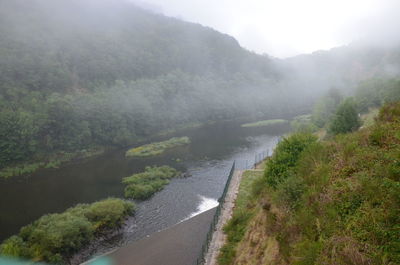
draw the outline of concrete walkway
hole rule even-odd
[[[218,223],[216,226],[216,230],[213,234],[211,242],[209,247],[208,252],[205,258],[206,260],[205,265],[217,265],[217,258],[219,254],[220,248],[225,244],[226,236],[223,231],[223,227],[228,221],[231,218],[237,195],[239,190],[240,182],[242,177],[243,171],[241,170],[236,170],[233,176],[230,184],[228,190]]]

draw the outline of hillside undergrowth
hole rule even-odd
[[[328,141],[318,141],[309,134],[294,134],[279,143],[273,156],[266,164],[265,174],[252,191],[249,201],[258,201],[255,205],[246,211],[253,213],[251,220],[247,220],[242,229],[243,235],[233,248],[234,255],[229,262],[219,262],[223,264],[333,264],[337,265],[400,264],[400,110],[400,103],[393,103],[382,107],[373,125],[353,133],[339,135]],[[227,253],[221,252],[220,261],[224,261]]]

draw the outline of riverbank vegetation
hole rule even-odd
[[[400,80],[396,79],[372,78],[359,83],[352,97],[345,97],[341,94],[344,92],[332,87],[323,97],[319,98],[315,104],[311,115],[304,115],[296,117],[291,121],[291,126],[294,131],[301,132],[313,132],[324,137],[330,137],[337,134],[351,132],[356,130],[360,127],[367,127],[373,125],[375,117],[377,116],[379,107],[386,103],[395,102],[400,100]]]
[[[104,153],[105,149],[97,147],[98,148],[93,148],[81,150],[74,152],[61,152],[49,155],[49,154],[44,156],[39,160],[44,162],[29,162],[19,163],[13,166],[3,167],[5,168],[0,169],[0,178],[6,178],[28,174],[32,173],[42,168],[58,168],[61,164],[75,160],[82,159],[99,155]]]
[[[29,259],[36,262],[42,261],[54,264],[66,264],[69,257],[87,244],[97,236],[112,229],[118,228],[122,224],[126,217],[133,214],[135,210],[135,205],[131,202],[113,198],[110,198],[90,204],[80,204],[61,213],[53,214],[48,214],[43,216],[31,224],[22,228],[19,234],[11,237],[3,242],[0,246],[0,255],[19,258]]]
[[[193,124],[245,117],[259,118],[287,117],[311,111],[312,102],[330,87],[339,84],[352,86],[365,76],[370,76],[371,72],[383,74],[388,64],[388,54],[397,54],[398,50],[373,49],[374,59],[370,59],[370,47],[362,48],[344,47],[329,51],[279,61],[266,55],[259,55],[243,49],[235,39],[212,29],[146,11],[127,1],[117,0],[111,4],[106,1],[96,1],[97,8],[93,8],[91,0],[62,0],[58,1],[42,0],[30,2],[15,0],[3,3],[0,12],[2,22],[0,26],[0,170],[7,168],[7,175],[35,170],[38,166],[22,168],[24,164],[46,163],[50,156],[64,152],[72,153],[97,147],[123,148],[136,144],[160,133]],[[347,75],[353,76],[354,71],[361,77],[350,80]],[[365,70],[354,69],[355,62]],[[397,64],[390,61],[390,68],[395,68]],[[334,70],[329,65],[336,65]]]
[[[152,143],[134,148],[131,149],[126,152],[126,156],[129,157],[143,157],[160,155],[161,154],[167,150],[176,147],[184,145],[190,144],[190,140],[189,137],[174,137],[170,139],[165,141]]]
[[[231,37],[211,29],[149,12],[123,0],[114,1],[112,5],[103,1],[96,3],[97,8],[93,9],[91,1],[62,0],[57,3],[50,0],[40,0],[28,4],[21,0],[2,3],[0,33],[0,169],[7,169],[6,176],[31,171],[44,166],[48,154],[71,153],[95,147],[125,147],[147,139],[156,134],[193,124],[232,118],[261,110],[265,104],[266,96],[261,96],[260,88],[269,85],[277,75],[273,70],[269,58],[257,55],[244,49]],[[254,100],[235,96],[249,83],[261,85],[249,87],[249,94],[257,95],[261,99],[250,108],[244,107]],[[37,165],[20,170],[27,163]],[[70,16],[69,10],[74,10],[74,16]],[[275,92],[271,92],[268,97],[274,97]]]
[[[257,203],[253,194],[253,190],[263,177],[263,171],[247,170],[243,174],[239,189],[239,193],[235,202],[235,208],[231,218],[223,230],[227,237],[226,236],[227,243],[221,248],[219,257],[217,262],[221,265],[227,265],[231,264],[237,252],[236,251],[237,244],[241,241],[246,231],[246,227],[255,213],[254,208],[254,204]]]
[[[180,172],[168,166],[164,166],[158,167],[146,167],[144,172],[138,173],[133,175],[129,177],[124,178],[122,182],[127,185],[125,189],[125,197],[135,199],[144,200],[149,198],[155,193],[163,189],[169,183],[171,179],[180,175]]]
[[[306,114],[304,115],[300,115],[295,117],[290,121],[290,125],[293,131],[300,132],[313,132],[317,131],[318,127],[314,124],[312,122],[312,115],[310,114]]]
[[[242,124],[241,127],[247,128],[250,127],[262,127],[267,126],[280,124],[284,124],[288,123],[288,121],[283,119],[273,119],[269,120],[263,120],[251,123]]]
[[[400,149],[400,103],[388,103],[380,111],[373,125],[348,134],[341,134],[320,142],[312,134],[294,134],[279,143],[272,157],[267,161],[264,176],[258,180],[247,200],[247,208],[240,207],[234,210],[234,215],[251,216],[250,220],[233,218],[226,228],[229,232],[231,226],[239,227],[231,237],[237,237],[235,244],[228,240],[228,244],[223,249],[234,249],[227,252],[221,251],[220,264],[353,264],[400,264],[399,228],[400,218],[400,165],[399,161]]]

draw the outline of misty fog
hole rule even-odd
[[[148,141],[153,137],[195,125],[231,121],[253,122],[261,120],[282,119],[288,124],[298,118],[306,120],[307,130],[326,129],[341,101],[348,104],[357,117],[368,110],[399,99],[400,53],[399,2],[394,0],[344,1],[255,1],[240,1],[78,0],[0,0],[0,177],[25,176],[44,168],[55,168],[82,155],[90,156],[100,150],[120,150]]]

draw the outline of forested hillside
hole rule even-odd
[[[321,86],[328,84],[334,87],[344,88],[349,92],[362,80],[378,77],[392,78],[400,75],[400,43],[391,41],[377,43],[365,40],[365,42],[357,42],[344,46],[335,48],[325,51],[318,51],[311,54],[297,56],[284,60],[280,62],[281,72],[287,77],[308,81]]]
[[[0,176],[8,176],[31,171],[47,163],[32,165],[33,161],[50,162],[48,166],[56,165],[58,160],[73,157],[77,151],[89,152],[99,147],[124,146],[163,131],[191,124],[241,117],[254,118],[280,118],[310,111],[311,103],[330,87],[335,86],[348,91],[359,81],[373,75],[386,75],[396,72],[398,54],[394,48],[389,52],[382,48],[359,50],[353,47],[344,47],[339,49],[286,60],[279,60],[255,54],[242,48],[234,38],[203,26],[170,18],[141,9],[124,0],[50,0],[14,1],[0,0]],[[363,69],[358,76],[346,77],[355,69],[357,64]],[[14,168],[22,163],[26,163],[32,166]]]
[[[219,264],[352,264],[356,265],[373,264],[398,264],[400,260],[398,239],[400,235],[399,222],[399,164],[400,80],[394,79],[371,79],[363,81],[358,85],[353,97],[345,97],[336,89],[331,89],[316,102],[311,115],[302,115],[292,121],[295,132],[285,137],[277,146],[272,156],[266,160],[264,172],[256,171],[246,171],[233,215],[225,229],[228,239],[219,256]]]
[[[232,37],[219,33],[211,29],[144,11],[125,1],[65,0],[61,1],[39,0],[27,1],[0,1],[0,168],[13,163],[35,158],[41,160],[51,153],[62,151],[74,151],[94,146],[125,145],[164,129],[169,129],[182,124],[227,118],[250,113],[266,112],[261,99],[252,106],[248,103],[262,94],[277,77],[268,58],[253,54],[241,48]],[[232,96],[246,90],[244,97]]]

